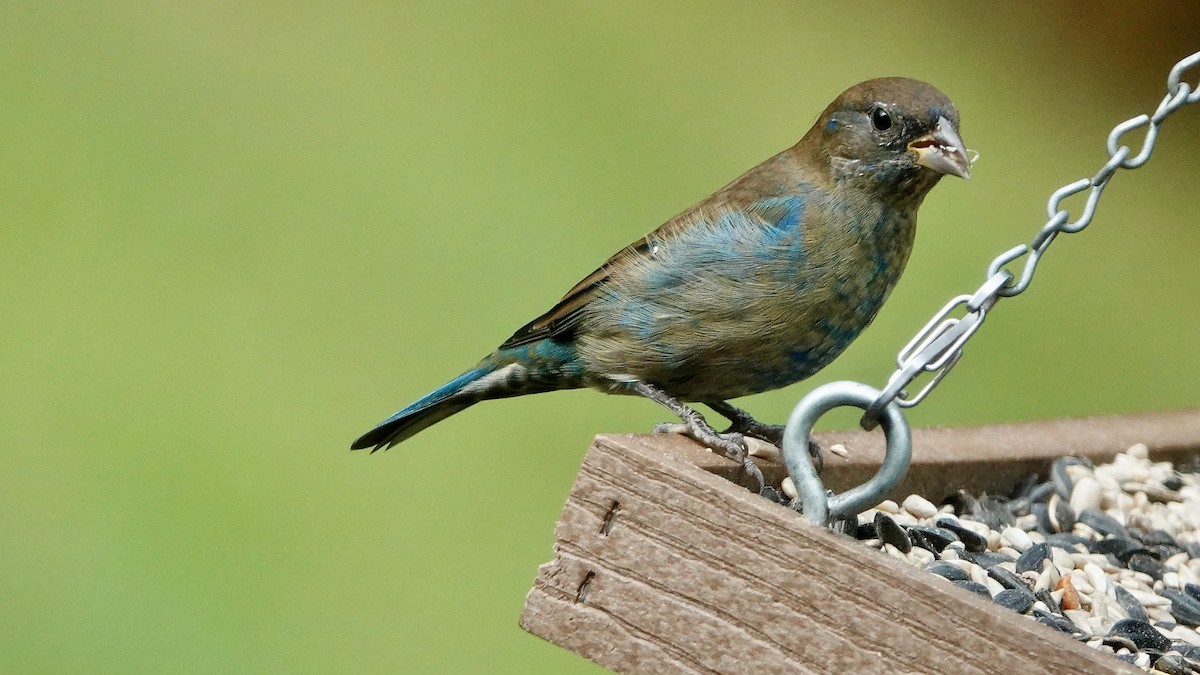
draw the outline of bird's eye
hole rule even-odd
[[[883,107],[875,107],[871,113],[871,118],[874,128],[879,131],[885,131],[892,127],[892,120],[890,115]]]

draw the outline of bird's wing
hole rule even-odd
[[[501,349],[519,346],[545,338],[569,338],[582,315],[584,309],[588,303],[611,278],[611,269],[629,256],[643,255],[650,249],[649,238],[660,233],[656,231],[653,235],[648,235],[614,255],[599,268],[576,284],[554,307],[516,331],[513,335],[500,345]]]
[[[650,255],[653,245],[668,242],[685,228],[700,226],[711,220],[712,206],[721,196],[728,196],[739,181],[697,206],[672,219],[650,234],[615,254],[599,268],[579,282],[551,309],[519,329],[501,345],[501,349],[519,346],[545,338],[570,339],[587,305],[611,281],[613,270],[626,264],[630,258]],[[797,227],[804,202],[772,197],[751,202],[741,208],[742,212],[764,226]],[[733,204],[725,202],[724,207],[732,208]],[[709,204],[709,209],[704,209],[703,204]],[[735,204],[744,200],[734,199]]]

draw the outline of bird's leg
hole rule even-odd
[[[731,425],[727,432],[735,432],[740,433],[769,442],[782,448],[784,425],[771,425],[758,422],[747,412],[724,401],[703,401],[703,403],[730,421]]]
[[[741,433],[718,433],[710,426],[701,414],[652,385],[638,381],[630,384],[633,391],[658,403],[678,416],[683,424],[660,425],[655,428],[655,433],[670,432],[681,433],[718,452],[723,456],[741,465],[743,472],[750,475],[757,483],[756,492],[760,492],[765,485],[765,480],[761,471],[749,456],[747,447]]]
[[[703,403],[730,421],[731,425],[727,432],[739,433],[766,441],[782,449],[785,426],[765,424],[757,421],[747,412],[724,401],[703,401]],[[816,470],[819,474],[824,468],[823,456],[819,444],[810,438],[808,450],[814,461]]]

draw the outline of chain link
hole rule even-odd
[[[1119,169],[1137,169],[1147,162],[1155,146],[1160,126],[1173,113],[1186,104],[1200,102],[1200,83],[1195,87],[1183,81],[1184,73],[1200,63],[1200,51],[1176,63],[1167,78],[1167,94],[1152,115],[1139,115],[1115,126],[1107,138],[1107,151],[1110,158],[1091,179],[1081,179],[1056,190],[1047,202],[1048,219],[1029,244],[1021,244],[997,256],[988,267],[986,280],[973,295],[960,295],[948,302],[898,354],[897,368],[880,394],[865,410],[861,423],[866,430],[877,426],[882,412],[894,400],[900,407],[911,408],[926,398],[960,359],[966,342],[977,332],[989,312],[1000,299],[1019,295],[1029,287],[1040,260],[1059,234],[1080,232],[1090,224],[1103,190]],[[1060,205],[1067,197],[1088,191],[1082,214],[1072,222],[1070,213]],[[1134,156],[1129,146],[1120,144],[1123,136],[1142,127],[1146,128],[1140,151]],[[932,379],[914,395],[909,395],[905,389],[923,372],[933,373]],[[1019,277],[1006,268],[1025,257]]]

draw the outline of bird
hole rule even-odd
[[[762,473],[748,456],[746,435],[781,445],[783,426],[763,424],[727,400],[785,387],[811,376],[834,360],[871,323],[901,276],[913,246],[917,212],[926,195],[945,174],[970,179],[968,154],[960,137],[958,111],[948,97],[929,83],[902,77],[884,77],[857,83],[835,98],[796,144],[771,157],[613,256],[569,290],[551,309],[523,326],[471,369],[384,420],[352,443],[352,449],[386,449],[483,400],[586,387],[610,394],[641,395],[668,409],[681,423],[656,426],[655,430],[680,432],[741,465],[762,486]],[[699,402],[729,420],[729,429],[718,433],[691,404]]]

